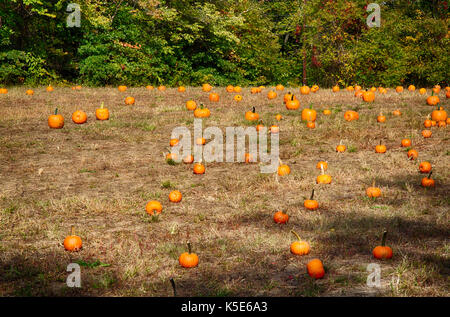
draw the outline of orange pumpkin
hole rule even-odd
[[[160,202],[155,200],[151,200],[153,201],[149,201],[146,205],[146,209],[145,207],[147,213],[152,216],[156,213],[156,214],[160,214],[162,211],[162,206]]]
[[[178,88],[178,92],[185,92],[186,90],[187,89],[183,86],[179,86]]]
[[[396,92],[399,93],[403,92],[403,87],[401,86],[397,86],[396,88]]]
[[[82,247],[82,241],[80,237],[76,235],[75,236],[74,228],[72,225],[71,230],[71,235],[70,235],[65,238],[63,243],[65,250],[73,252],[79,251]]]
[[[302,110],[301,117],[302,121],[315,121],[317,116],[317,114],[315,110],[311,108],[313,107],[311,105],[310,108],[306,108]]]
[[[311,194],[310,199],[305,200],[304,203],[304,207],[309,210],[317,210],[319,207],[319,205],[317,201],[313,199],[314,195],[314,189],[313,189]]]
[[[234,91],[234,87],[232,85],[228,85],[226,88],[226,91],[230,93],[232,93]]]
[[[26,94],[29,95],[34,95],[34,91],[30,89],[26,91]]]
[[[276,223],[283,224],[288,222],[289,218],[289,216],[281,211],[278,211],[274,214],[273,219]]]
[[[185,252],[180,255],[179,260],[180,265],[185,268],[192,268],[197,266],[199,262],[199,259],[197,255],[191,251],[191,246],[190,242],[187,243],[188,247],[188,252]]]
[[[315,279],[322,279],[325,274],[325,272],[322,261],[321,261],[318,259],[313,259],[307,263],[307,271],[309,275],[310,276]]]
[[[255,112],[255,106],[254,108],[253,106],[252,111],[247,111],[245,114],[245,119],[249,121],[255,121],[259,120],[259,114]]]
[[[205,92],[210,92],[212,90],[212,86],[210,84],[206,83],[202,85],[202,90]]]
[[[172,202],[177,203],[181,201],[182,199],[182,195],[180,191],[176,190],[169,192],[169,200]]]
[[[84,124],[87,120],[87,115],[84,111],[80,110],[76,110],[72,115],[72,121],[77,124]]]
[[[195,163],[193,169],[193,173],[196,174],[204,174],[205,172],[205,167],[201,162],[199,163]]]
[[[296,99],[294,95],[292,95],[290,99],[287,101],[286,102],[286,108],[289,110],[295,110],[299,108],[300,106],[300,102]]]
[[[48,126],[51,128],[58,129],[63,128],[64,124],[64,120],[63,116],[57,113],[58,111],[57,107],[54,114],[49,116],[48,119]]]
[[[195,109],[194,112],[194,117],[201,118],[205,118],[210,116],[210,110],[208,108],[204,108],[202,104],[201,103],[200,107]]]
[[[272,91],[269,91],[267,96],[269,100],[270,99],[275,99],[277,97],[277,93],[275,91],[271,90]]]
[[[275,89],[280,91],[284,90],[284,86],[281,84],[278,84],[278,86],[277,84],[275,88],[277,88]]]
[[[303,95],[308,95],[310,93],[310,89],[309,86],[305,86],[307,85],[303,86],[300,89],[300,93]]]
[[[158,90],[161,91],[165,91],[166,90],[166,86],[162,85],[160,85],[159,87],[158,85]]]
[[[415,91],[415,89],[416,89],[414,85],[410,85],[408,88],[408,91],[412,91],[410,92]]]
[[[426,138],[430,138],[432,135],[432,131],[430,130],[423,130],[422,133],[423,137]]]
[[[359,115],[358,112],[351,110],[349,110],[345,112],[344,115],[345,120],[348,121],[358,120],[359,119]]]
[[[402,147],[410,147],[411,145],[412,144],[410,139],[402,139],[401,144]]]
[[[311,88],[311,92],[315,93],[319,90],[319,86],[317,85],[313,85]]]
[[[332,87],[332,91],[335,92],[339,92],[340,91],[340,87],[337,85],[336,85]]]
[[[421,186],[424,187],[434,187],[435,185],[435,181],[431,178],[432,172],[430,172],[428,176],[423,178],[422,178],[421,182]]]
[[[233,98],[236,102],[240,102],[241,101],[243,97],[240,95],[238,94],[233,97]]]
[[[418,151],[414,149],[411,149],[407,152],[407,156],[410,160],[417,159],[418,155]]]
[[[366,189],[366,193],[368,197],[372,198],[376,198],[381,196],[381,189],[377,187],[375,187],[375,180],[374,180],[371,187],[369,187]]]
[[[426,100],[427,104],[431,106],[433,106],[437,105],[440,101],[439,97],[434,95],[429,96]]]
[[[284,164],[283,165],[280,159],[280,165],[278,166],[277,173],[279,176],[283,176],[291,174],[290,173],[290,167],[288,165]]]
[[[419,171],[422,173],[429,173],[431,171],[432,167],[430,163],[426,161],[419,163]]]
[[[209,100],[212,102],[218,102],[220,98],[219,95],[220,94],[215,93],[211,93],[209,96]]]
[[[123,85],[119,85],[121,86],[118,86],[118,90],[121,92],[123,92],[127,90],[127,86]]]
[[[365,102],[373,102],[375,98],[375,95],[373,91],[367,91],[363,93],[362,97]]]
[[[393,255],[393,252],[391,248],[387,246],[385,246],[387,231],[384,231],[382,238],[382,240],[381,245],[374,248],[373,251],[373,256],[377,259],[382,259],[380,260],[387,259],[391,259]]]
[[[292,254],[298,255],[303,256],[301,255],[306,255],[310,253],[310,246],[308,242],[301,239],[299,235],[293,230],[290,231],[296,236],[297,240],[297,241],[292,242],[290,246],[290,250]]]
[[[130,97],[126,97],[125,102],[126,105],[133,105],[135,102],[135,98],[133,97],[128,96]]]
[[[432,120],[439,122],[440,121],[446,121],[447,117],[448,117],[446,111],[441,107],[440,107],[437,109],[432,111],[431,116]]]
[[[100,108],[97,108],[96,111],[96,119],[99,120],[108,120],[109,118],[109,110],[106,108],[104,108],[104,104],[102,101]]]
[[[192,100],[188,100],[186,103],[186,107],[188,110],[192,110],[191,111],[196,109],[197,107],[197,106],[196,102]]]
[[[46,91],[48,92],[52,92],[54,89],[50,84],[47,88],[46,86]]]

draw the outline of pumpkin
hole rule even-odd
[[[180,265],[185,268],[192,268],[197,266],[199,262],[199,260],[198,256],[194,253],[192,253],[191,246],[190,242],[187,242],[188,248],[188,252],[185,252],[180,255],[179,260]]]
[[[274,134],[279,133],[280,129],[277,125],[271,125],[269,129],[270,133]]]
[[[360,96],[361,98],[364,93],[364,91],[362,90],[355,90],[354,96],[358,98],[359,98]]]
[[[180,191],[176,190],[169,192],[169,200],[172,202],[177,203],[181,201],[182,199],[182,195]]]
[[[410,160],[415,159],[417,159],[418,155],[418,154],[417,150],[413,149],[411,149],[407,152],[407,156]]]
[[[186,90],[187,89],[183,86],[179,86],[178,88],[178,92],[185,92]]]
[[[446,92],[446,98],[449,99],[450,97],[450,90]]]
[[[280,91],[284,90],[284,86],[281,84],[278,84],[278,86],[277,84],[275,88],[277,88],[275,89]]]
[[[306,128],[314,129],[316,126],[314,121],[308,121],[306,125],[308,127]]]
[[[396,116],[400,116],[401,115],[401,111],[397,109],[398,110],[395,110],[391,113]]]
[[[310,93],[310,89],[309,87],[305,85],[306,86],[302,86],[300,89],[300,93],[303,95],[308,95]]]
[[[104,104],[102,101],[100,108],[97,108],[96,111],[96,119],[99,120],[108,120],[109,118],[109,112],[108,108],[104,108]]]
[[[357,85],[355,85],[354,89],[355,91],[359,91],[363,88],[361,86]]]
[[[204,174],[205,172],[205,167],[200,161],[199,163],[195,163],[193,169],[193,173],[196,174]]]
[[[446,124],[450,124],[450,117],[447,117]]]
[[[72,115],[72,121],[77,124],[84,124],[87,120],[87,115],[84,111],[80,110],[76,110]]]
[[[126,91],[127,90],[127,86],[123,85],[119,85],[118,88],[119,91],[122,92]]]
[[[202,104],[201,103],[200,107],[195,109],[194,112],[194,117],[201,118],[205,118],[210,116],[210,110],[208,108],[204,108]]]
[[[337,85],[336,85],[332,87],[332,91],[335,92],[339,92],[340,90],[339,86]]]
[[[260,92],[260,89],[257,87],[252,87],[251,90],[251,94],[256,94]]]
[[[279,158],[279,165],[277,170],[277,174],[280,176],[290,175],[290,167],[287,165],[282,163],[282,162]]]
[[[79,251],[82,247],[82,241],[80,237],[76,235],[75,234],[74,228],[72,225],[71,230],[71,235],[70,235],[65,238],[63,243],[65,250],[73,252]]]
[[[292,93],[288,92],[288,93],[284,95],[283,102],[284,103],[285,103],[291,99],[293,95]],[[294,97],[295,99],[297,98],[295,97]]]
[[[172,159],[172,161],[176,161],[177,159],[177,154],[175,153],[167,153],[166,157],[166,161],[169,163]]]
[[[426,89],[424,88],[420,88],[419,91],[420,94],[422,95],[426,93]]]
[[[401,144],[402,147],[410,147],[412,143],[410,139],[402,139]]]
[[[431,106],[436,106],[440,101],[439,97],[434,95],[429,96],[426,100],[427,104]]]
[[[147,85],[146,88],[148,90],[152,90],[155,88],[151,85]]]
[[[58,129],[63,128],[64,124],[64,117],[56,112],[58,112],[58,110],[56,107],[54,114],[49,116],[48,119],[48,126],[51,128]]]
[[[252,111],[247,111],[245,114],[245,119],[249,121],[255,121],[259,120],[259,114],[255,112],[255,106],[254,108],[253,106]]]
[[[257,125],[256,126],[256,131],[258,131],[259,132],[263,127],[264,129],[264,125],[263,124],[259,124]]]
[[[344,113],[344,118],[345,120],[351,122],[349,121],[357,120],[359,119],[359,115],[356,111],[350,110],[349,110]]]
[[[191,111],[196,109],[197,107],[197,106],[196,102],[192,100],[188,100],[186,103],[186,107],[188,110],[192,110]]]
[[[233,98],[236,102],[240,102],[242,100],[242,96],[238,94],[233,97]]]
[[[408,88],[408,91],[415,91],[416,87],[414,85],[410,85]]]
[[[330,115],[331,113],[332,112],[328,109],[324,109],[323,112],[324,115]]]
[[[315,200],[313,200],[314,194],[314,189],[313,189],[311,194],[310,199],[305,200],[304,203],[304,207],[309,210],[317,210],[319,206],[318,202]]]
[[[203,138],[197,138],[196,140],[196,144],[198,145],[202,145],[206,144],[206,139],[202,137]]]
[[[353,86],[349,86],[345,88],[347,89],[346,90],[351,92],[354,91],[354,87]]]
[[[179,141],[178,139],[171,139],[169,143],[171,147],[178,145]]]
[[[297,239],[298,240],[291,243],[290,248],[291,253],[297,255],[306,255],[310,253],[310,246],[308,242],[301,239],[299,235],[293,230],[290,231],[296,236]]]
[[[422,133],[423,137],[426,138],[430,138],[432,134],[432,131],[430,130],[423,130]]]
[[[193,163],[194,158],[193,155],[187,155],[184,159],[183,157],[183,161],[185,164],[189,164]]]
[[[243,89],[239,86],[235,86],[234,88],[234,92],[236,93],[240,93],[242,90]]]
[[[386,94],[387,93],[387,89],[380,87],[382,88],[378,91],[382,94]]]
[[[52,92],[54,89],[50,84],[47,88],[46,86],[46,91],[48,92]]]
[[[437,125],[435,124],[437,124],[435,120],[431,120],[431,124],[433,127]]]
[[[446,121],[447,117],[448,117],[446,111],[441,107],[440,107],[437,109],[432,111],[431,116],[432,120],[439,122],[440,121]]]
[[[332,181],[332,177],[329,175],[324,173],[324,168],[322,164],[321,169],[321,175],[318,176],[316,180],[317,184],[330,184]]]
[[[306,108],[302,110],[301,117],[302,121],[315,121],[317,116],[316,110],[312,109],[312,105],[310,105],[310,108]]]
[[[297,99],[296,100],[294,95],[292,95],[290,99],[286,102],[286,108],[289,110],[295,110],[299,108],[300,107],[300,103]]]
[[[370,92],[376,92],[377,90],[377,88],[375,87],[371,87],[370,90]]]
[[[336,148],[336,152],[340,152],[342,153],[346,151],[346,146],[342,144],[342,142],[341,140],[339,144]]]
[[[432,89],[432,91],[436,93],[437,94],[439,94],[441,89],[441,86],[439,85],[435,85]]]
[[[268,99],[275,99],[277,97],[277,93],[275,91],[271,90],[272,91],[269,91],[267,95]]]
[[[149,201],[146,205],[146,209],[145,207],[147,213],[152,216],[156,213],[156,214],[160,214],[162,211],[162,206],[160,202],[155,200],[151,200],[153,201]]]
[[[380,113],[377,117],[377,122],[382,123],[384,123],[386,120],[386,116],[384,116],[380,111]]]
[[[419,163],[419,171],[422,173],[429,173],[431,171],[432,167],[430,163],[426,161]]]
[[[30,89],[26,91],[26,95],[34,95],[34,91]]]
[[[126,105],[133,105],[135,102],[135,98],[133,97],[128,96],[130,97],[126,97],[125,102]]]
[[[403,92],[403,87],[401,86],[397,86],[396,88],[396,92],[399,93]]]
[[[8,92],[9,91],[5,88],[0,88],[0,94],[7,94]]]
[[[218,102],[220,98],[219,95],[220,94],[215,93],[211,93],[209,96],[209,100],[212,102]]]
[[[234,91],[234,87],[232,85],[228,85],[226,88],[226,91],[230,93],[232,93]]]
[[[381,139],[379,145],[378,144],[375,148],[375,152],[378,153],[385,153],[387,149],[385,145],[381,144]]]
[[[368,197],[372,198],[376,198],[381,196],[381,189],[377,187],[375,187],[375,180],[374,180],[371,187],[369,187],[366,189],[366,193]]]
[[[432,125],[432,121],[430,119],[426,119],[424,122],[424,126],[427,128],[430,128]]]
[[[445,127],[446,125],[446,121],[439,121],[438,123],[438,127]]]
[[[391,248],[387,246],[385,246],[387,231],[384,231],[382,238],[381,244],[380,246],[376,246],[373,250],[373,256],[377,259],[382,259],[380,260],[387,259],[391,259],[393,255],[393,252]]]
[[[161,91],[165,91],[166,90],[166,86],[162,85],[160,85],[159,87],[158,85],[158,90]]]
[[[205,92],[210,92],[212,90],[212,86],[210,84],[206,83],[202,85],[202,90]]]
[[[282,119],[282,115],[281,114],[277,114],[275,117],[275,118],[277,121],[281,121]]]
[[[254,159],[252,154],[250,153],[245,153],[245,163],[250,163],[254,162]]]
[[[367,92],[363,92],[362,99],[363,97],[363,101],[368,102],[373,102],[375,98],[375,95],[373,91],[365,91]]]
[[[434,187],[435,185],[435,181],[432,179],[431,178],[432,172],[430,172],[428,176],[423,178],[422,178],[421,182],[421,186],[426,187]]]
[[[326,161],[320,161],[316,164],[316,168],[318,169],[322,169],[322,167],[325,171],[327,169],[328,165]]]
[[[325,271],[322,263],[323,262],[318,259],[313,259],[307,263],[307,272],[309,275],[311,277],[315,279],[321,279],[325,275]]]
[[[82,88],[82,86],[78,85],[76,86],[75,87],[76,90],[81,90]]]
[[[317,85],[313,85],[311,88],[311,92],[315,93],[319,90],[319,86]]]
[[[274,214],[273,219],[276,223],[283,224],[288,222],[289,218],[289,216],[281,211],[278,211]]]

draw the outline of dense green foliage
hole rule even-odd
[[[215,1],[163,0],[0,0],[0,84],[79,83],[96,86],[124,84],[133,85],[157,84],[174,85],[196,85],[207,82],[217,85],[237,84],[244,85],[271,84],[279,83],[297,85],[302,83],[305,57],[306,83],[330,86],[334,84],[395,85],[412,83],[418,85],[447,84],[450,65],[449,51],[450,43],[448,1],[381,1],[381,27],[368,28],[366,6],[371,1],[361,0],[219,0]],[[81,27],[68,27],[66,21],[69,14],[66,10],[71,2],[81,5]]]

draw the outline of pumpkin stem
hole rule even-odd
[[[372,187],[375,187],[375,178],[372,183]]]
[[[431,171],[428,176],[428,179],[431,179],[432,171]]]
[[[387,233],[386,229],[383,233],[382,238],[381,246],[385,246],[386,239]]]
[[[170,281],[173,289],[174,297],[178,296],[177,295],[176,292],[176,288],[175,283],[173,278],[170,278]]]
[[[290,231],[296,236],[299,241],[301,241],[301,239],[299,235],[293,230]]]
[[[252,110],[253,113],[255,113],[255,107],[253,107]]]
[[[310,200],[313,200],[314,194],[314,189],[312,189],[312,194],[311,192]]]
[[[74,236],[75,234],[75,230],[73,224],[71,227],[71,235]]]
[[[191,244],[188,240],[187,244],[188,248],[188,253],[191,254],[192,249],[191,248]]]
[[[57,115],[58,108],[55,108],[55,113],[53,114]]]
[[[101,109],[103,109],[104,105],[104,102],[102,102],[100,108]]]
[[[292,93],[291,97],[291,101],[295,100],[294,99],[294,95]]]
[[[280,165],[282,165],[283,164],[280,158],[278,158],[279,164]]]
[[[324,174],[324,168],[322,163],[321,165],[321,172],[323,176]]]

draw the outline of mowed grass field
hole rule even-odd
[[[449,296],[450,250],[449,208],[450,204],[450,136],[448,127],[432,127],[432,138],[422,138],[423,122],[433,109],[424,102],[431,92],[421,96],[418,91],[398,93],[391,89],[384,95],[376,94],[375,103],[366,103],[345,90],[335,93],[326,88],[302,97],[298,88],[285,88],[274,101],[267,98],[268,87],[259,94],[250,94],[250,88],[243,88],[241,102],[237,104],[223,86],[212,89],[220,94],[220,101],[212,104],[201,88],[189,88],[182,94],[172,87],[164,91],[130,88],[124,93],[115,88],[83,88],[79,91],[57,86],[53,92],[46,92],[45,87],[35,88],[34,96],[26,96],[26,87],[10,87],[8,94],[0,96],[0,296],[173,296],[169,278],[174,278],[179,296]],[[193,135],[193,113],[184,107],[189,98],[205,105],[211,110],[211,117],[203,120],[203,127],[218,126],[224,131],[227,126],[248,126],[243,114],[254,106],[266,126],[277,123],[280,127],[280,159],[291,168],[291,175],[261,174],[258,163],[207,163],[205,175],[194,175],[190,164],[169,165],[165,160],[172,129],[179,126],[187,126]],[[81,266],[81,288],[66,287],[67,264],[77,261],[94,265]],[[178,256],[186,250],[186,240],[192,241],[193,250],[199,257],[199,267],[186,270],[179,265]],[[384,229],[388,230],[387,243],[394,251],[392,260],[380,261],[373,258],[372,249],[379,244]],[[72,224],[83,241],[83,250],[72,253],[65,251],[62,243]],[[294,238],[291,228],[311,244],[311,253],[305,256],[291,255],[289,247]],[[437,187],[431,189],[421,188],[420,161],[430,161]],[[312,280],[306,272],[306,263],[313,258],[321,259],[327,272],[322,280]],[[381,289],[366,286],[369,263],[378,263],[381,268]],[[316,185],[316,177],[321,173],[315,166],[320,159],[328,161],[328,172],[333,178],[331,185]],[[319,113],[315,129],[309,129],[301,119],[301,110],[310,105]],[[48,128],[47,119],[57,107],[65,119],[65,127],[59,130]],[[149,200],[159,200],[163,206],[163,213],[154,221],[144,210]],[[283,95],[289,91],[295,93],[301,104],[300,110],[288,111],[283,104]],[[407,159],[407,149],[400,146],[402,138],[410,138],[420,157],[413,161]],[[302,206],[313,188],[320,206],[318,211],[308,211]],[[110,121],[95,121],[95,111],[102,101],[110,110]],[[72,113],[80,108],[88,114],[88,122],[78,126],[71,121]],[[373,201],[364,193],[374,179],[383,196]],[[280,209],[290,216],[288,224],[280,225],[273,222],[273,214]],[[168,195],[173,188],[181,191],[183,199],[179,204],[169,202]],[[350,109],[359,111],[359,121],[344,121],[344,112]],[[387,146],[386,154],[376,154],[374,148],[381,141]],[[137,98],[134,106],[126,106],[123,101],[128,95]],[[336,153],[335,149],[341,140],[347,147],[346,153]],[[388,118],[382,125],[375,119],[381,110]],[[439,96],[444,107],[449,105],[443,89]],[[328,116],[321,114],[326,107],[333,112]],[[392,116],[394,109],[401,110],[402,116]],[[281,114],[283,119],[276,123],[275,114]],[[95,265],[96,260],[109,265]]]

